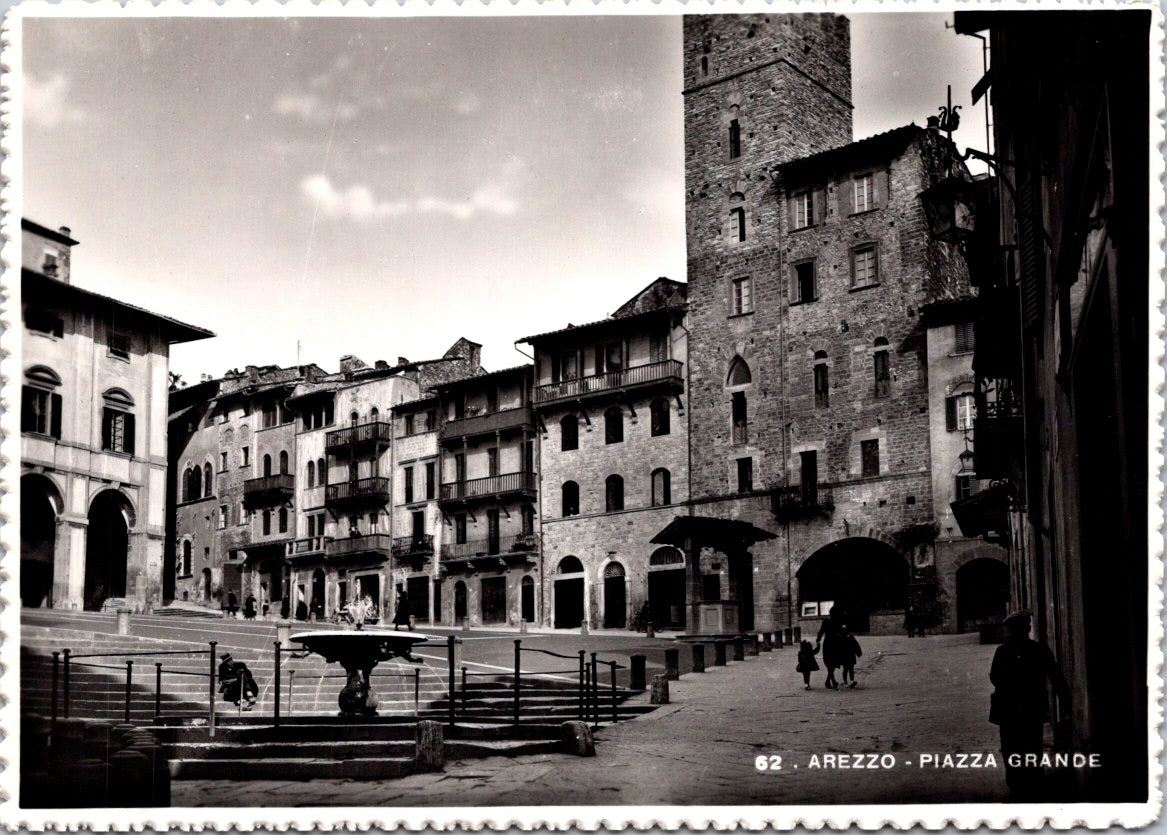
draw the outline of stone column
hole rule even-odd
[[[687,621],[686,628],[689,633],[700,633],[701,629],[699,617],[699,602],[701,598],[700,549],[691,536],[687,536],[684,541],[683,551],[685,556]]]

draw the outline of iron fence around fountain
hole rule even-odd
[[[528,677],[570,674],[578,674],[578,713],[580,721],[587,721],[590,715],[594,726],[598,726],[600,719],[600,702],[599,665],[610,667],[611,718],[613,723],[619,722],[618,709],[619,703],[615,671],[626,668],[613,660],[603,661],[598,659],[598,653],[592,651],[589,662],[587,650],[580,650],[573,656],[533,647],[523,647],[521,639],[514,639],[513,703],[513,723],[517,725],[520,720],[521,696],[521,652],[539,653],[552,657],[578,661],[578,669],[527,672]]]

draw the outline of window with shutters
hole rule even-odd
[[[889,397],[891,392],[891,379],[888,350],[875,350],[873,357],[874,396],[878,398]],[[880,339],[875,344],[880,345]],[[885,346],[887,340],[882,340]]]
[[[877,285],[879,280],[878,269],[878,252],[875,244],[866,244],[851,250],[851,288],[855,290]]]
[[[974,330],[974,326],[972,322],[964,322],[955,325],[955,353],[969,353],[973,351],[975,346]]]
[[[736,278],[732,282],[731,315],[741,315],[753,312],[752,282],[749,276]]]
[[[725,233],[730,244],[745,242],[747,233],[747,224],[744,193],[736,192],[731,195],[729,202],[729,222]]]
[[[415,416],[412,414],[408,414],[404,416],[403,423],[404,421],[403,435],[408,436],[415,434]]]
[[[606,512],[611,512],[622,511],[624,508],[624,482],[621,476],[614,474],[608,476],[605,481],[605,508]]]
[[[946,399],[946,427],[948,431],[961,431],[972,430],[975,416],[975,398],[972,391],[956,393]]]
[[[225,529],[228,525],[228,505],[220,505],[219,509],[218,526],[219,529]]]
[[[955,494],[957,500],[967,498],[978,492],[978,482],[975,474],[960,474],[955,477]]]
[[[129,335],[111,329],[108,334],[108,356],[128,361],[130,357],[131,345],[131,341]]]
[[[228,452],[224,451],[220,453],[220,472],[226,471],[228,467]]]
[[[671,504],[671,476],[669,470],[660,468],[653,471],[651,475],[651,502],[653,506],[659,506]]]
[[[852,190],[853,202],[852,209],[854,213],[864,212],[876,208],[874,191],[875,179],[874,172],[865,172],[852,177]]]
[[[803,303],[817,300],[816,272],[815,259],[810,259],[793,264],[793,303]]]
[[[814,191],[809,189],[793,195],[793,229],[801,229],[814,225],[815,221]]]
[[[32,307],[27,307],[24,312],[25,325],[31,332],[56,338],[63,338],[63,318],[43,309]]]
[[[880,463],[879,442],[877,438],[872,440],[865,440],[860,442],[860,451],[862,472],[862,477],[866,478],[871,477],[878,477],[880,474]]]
[[[827,408],[829,404],[829,371],[826,353],[818,350],[815,354],[815,361],[813,372],[815,408]]]
[[[37,366],[26,372],[26,383],[22,388],[22,408],[21,431],[61,439],[62,396],[55,390],[61,385],[60,377],[52,370],[43,366]]]
[[[427,500],[431,500],[435,498],[436,494],[436,467],[433,461],[425,463],[425,496]]]
[[[241,446],[241,467],[250,467],[250,450],[249,446]]]
[[[210,498],[214,493],[214,486],[212,470],[210,462],[208,462],[204,465],[203,472],[204,481],[203,488],[203,495]]]
[[[102,449],[114,452],[133,454],[135,450],[135,416],[132,411],[133,401],[128,393],[120,389],[110,389],[103,396],[102,433]]]
[[[732,440],[733,444],[745,444],[748,440],[748,412],[747,399],[744,392],[734,392],[731,396]]]
[[[414,501],[414,470],[412,466],[403,467],[404,502],[411,503]]]
[[[741,155],[741,128],[739,119],[732,119],[729,124],[729,135],[728,139],[729,145],[729,155],[730,159],[738,159]]]

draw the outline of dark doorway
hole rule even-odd
[[[529,576],[524,576],[521,581],[521,616],[524,621],[532,624],[535,620],[535,590],[533,578]]]
[[[661,547],[650,556],[648,579],[649,618],[656,629],[667,628],[683,628],[685,624],[685,582],[684,557],[678,549],[669,547]]]
[[[466,584],[462,581],[456,581],[454,588],[454,625],[461,625],[466,621],[468,612],[467,595],[467,589]]]
[[[433,580],[433,620],[434,624],[443,622],[442,603],[442,582],[439,580]]]
[[[976,630],[980,624],[1004,620],[1009,598],[1009,573],[1005,563],[991,558],[976,558],[963,565],[956,573],[956,585],[958,630],[962,632]]]
[[[211,569],[208,567],[202,570],[201,575],[202,579],[201,586],[201,593],[202,601],[209,604],[212,600],[213,586],[213,577]]]
[[[744,631],[753,630],[754,624],[753,555],[747,554],[741,556],[729,557],[729,564],[730,600],[737,600],[739,617],[739,629]]]
[[[318,620],[325,616],[325,572],[318,568],[313,573],[311,606],[311,610],[316,616]]]
[[[483,624],[498,623],[506,622],[506,577],[493,577],[481,579],[481,615]]]
[[[577,628],[583,623],[584,607],[584,579],[582,577],[573,579],[560,579],[555,581],[555,601],[554,624],[555,628]]]
[[[854,632],[869,632],[872,613],[902,612],[906,605],[909,570],[908,562],[892,547],[878,540],[857,537],[837,541],[821,548],[809,557],[796,572],[799,582],[799,597],[803,612],[809,604],[817,604],[815,615],[823,615],[822,609],[826,603],[837,605],[843,610],[846,623]]]
[[[22,605],[29,607],[46,607],[52,605],[52,590],[54,566],[57,506],[50,495],[48,486],[42,476],[27,476],[21,479],[21,510],[20,519],[21,595]]]
[[[406,588],[409,605],[409,613],[417,622],[429,622],[429,590],[432,583],[430,577],[426,576],[419,576],[406,579]]]
[[[620,629],[625,628],[627,622],[626,605],[626,585],[625,570],[620,563],[612,562],[605,568],[604,591],[604,627]]]
[[[100,609],[107,598],[124,598],[126,593],[129,525],[128,517],[129,507],[125,498],[115,491],[107,490],[99,494],[92,503],[88,516],[84,593],[84,608],[93,610]]]

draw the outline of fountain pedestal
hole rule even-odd
[[[370,673],[379,663],[397,657],[413,662],[412,649],[414,645],[425,641],[430,637],[419,633],[375,632],[359,630],[330,630],[298,633],[290,636],[290,640],[301,644],[307,650],[322,656],[330,663],[338,663],[346,670],[346,683],[337,696],[342,716],[361,717],[376,715],[379,701],[370,684]]]

